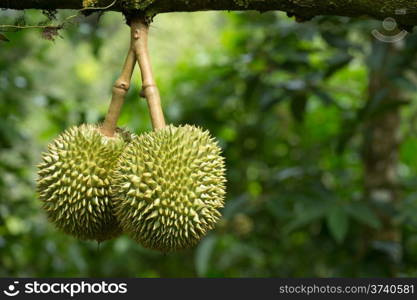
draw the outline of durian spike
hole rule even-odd
[[[132,76],[133,72],[136,62],[136,55],[133,49],[133,41],[131,38],[131,43],[129,49],[122,71],[120,76],[115,82],[113,86],[112,93],[112,97],[110,105],[104,122],[101,128],[101,132],[105,135],[109,137],[113,137],[115,132],[122,107],[127,93],[129,89]]]
[[[140,68],[142,80],[142,91],[147,101],[153,127],[155,130],[163,128],[166,126],[161,104],[160,95],[155,81],[153,75],[148,48],[148,38],[149,26],[143,18],[138,16],[131,19],[130,25],[134,52]]]

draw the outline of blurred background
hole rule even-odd
[[[381,27],[381,22],[364,19],[321,17],[305,23],[297,23],[282,13],[203,13],[158,15],[155,19],[151,31],[151,53],[167,120],[175,124],[195,124],[208,129],[220,142],[227,164],[227,198],[221,222],[193,250],[164,254],[143,248],[125,236],[100,244],[77,240],[58,231],[48,222],[35,192],[36,168],[41,153],[52,139],[72,125],[102,121],[108,105],[114,80],[118,77],[128,44],[129,30],[120,14],[112,13],[72,19],[52,42],[36,28],[4,33],[11,42],[0,42],[0,276],[147,277],[354,277],[417,276],[417,40],[417,34],[409,34],[398,43],[384,43],[374,38],[371,32]],[[139,98],[139,77],[137,71],[119,125],[140,133],[151,129],[145,101]],[[1,24],[19,24],[58,23],[76,12],[52,13],[0,11]]]

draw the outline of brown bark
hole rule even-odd
[[[373,108],[368,109],[368,115],[369,119],[366,124],[365,131],[363,155],[365,170],[365,187],[372,199],[372,193],[385,194],[384,198],[388,201],[394,201],[397,199],[396,190],[398,153],[400,116],[398,109],[392,109],[376,111],[382,107],[395,107],[392,102],[400,101],[402,97],[401,92],[393,83],[392,79],[388,73],[390,67],[389,60],[398,55],[396,44],[383,44],[376,40],[373,43],[385,48],[384,55],[385,56],[378,68],[371,68],[369,75],[368,101],[373,101]]]
[[[153,14],[168,12],[189,12],[194,11],[217,10],[231,11],[236,10],[256,10],[261,12],[275,10],[284,11],[297,16],[301,19],[309,19],[315,16],[322,15],[355,16],[370,16],[377,19],[383,19],[387,17],[395,17],[398,23],[407,26],[413,26],[417,24],[417,5],[415,1],[407,0],[319,0],[216,0],[137,0],[123,1],[119,0],[108,10],[116,10],[116,11],[137,9],[142,10],[146,10]],[[0,8],[23,9],[78,9],[82,8],[82,0],[0,0]],[[109,0],[87,0],[86,2],[102,7],[109,5],[113,1]],[[406,14],[398,14],[398,10],[402,10]]]
[[[374,109],[369,109],[368,119],[365,124],[362,159],[364,167],[364,184],[366,200],[370,201],[381,221],[381,228],[370,232],[369,241],[377,241],[393,245],[401,242],[401,232],[393,217],[400,197],[397,179],[398,155],[400,140],[399,132],[400,122],[400,114],[398,101],[405,101],[405,96],[393,81],[393,68],[390,62],[399,54],[399,44],[386,44],[376,40],[373,43],[372,53],[377,53],[383,48],[383,59],[370,68],[368,96],[368,100],[373,102]],[[396,273],[395,264],[388,264],[393,277]],[[390,257],[395,260],[400,257]],[[378,51],[375,47],[379,47]]]

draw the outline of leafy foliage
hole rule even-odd
[[[126,237],[101,244],[77,241],[56,231],[46,220],[34,191],[34,165],[47,142],[71,125],[102,120],[112,84],[119,71],[127,34],[120,17],[110,14],[100,20],[88,18],[76,28],[70,28],[54,43],[38,39],[35,32],[25,31],[7,35],[11,42],[2,44],[0,51],[0,263],[0,276],[135,276],[145,277],[218,276],[415,276],[417,241],[416,197],[417,169],[415,154],[417,147],[415,124],[416,106],[412,101],[401,102],[395,107],[368,98],[369,76],[374,67],[385,65],[393,81],[410,99],[414,98],[416,36],[411,34],[404,40],[399,57],[384,57],[387,45],[374,43],[370,32],[380,24],[369,21],[322,17],[307,23],[298,24],[280,14],[246,14],[197,14],[193,20],[174,15],[158,17],[153,28],[153,55],[167,119],[176,125],[187,123],[202,126],[218,138],[226,159],[228,183],[226,205],[221,223],[195,249],[166,255],[142,248]],[[362,150],[364,124],[387,111],[401,108],[402,121],[398,171],[400,200],[392,217],[401,236],[400,241],[383,242],[374,233],[383,230],[383,221],[365,194]],[[145,102],[138,99],[139,87],[130,92],[120,123],[139,133],[150,129]],[[173,44],[172,35],[178,33],[178,22],[191,31],[177,37],[180,42]],[[191,24],[204,24],[200,30],[190,28]]]

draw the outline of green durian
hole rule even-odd
[[[42,161],[39,165],[37,189],[44,208],[50,221],[59,229],[82,240],[92,240],[103,241],[117,236],[121,233],[121,229],[113,213],[111,180],[119,157],[133,136],[128,132],[118,129],[113,137],[108,137],[102,134],[98,125],[84,125],[78,127],[74,126],[63,133],[48,145],[48,151],[42,154]]]
[[[219,209],[224,206],[225,186],[225,166],[220,147],[207,131],[188,125],[177,127],[171,125],[164,128],[140,136],[133,140],[121,156],[115,178],[115,192],[114,203],[115,213],[124,231],[145,247],[162,251],[175,251],[193,246],[210,230],[214,228],[216,223],[221,215]]]

